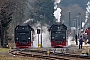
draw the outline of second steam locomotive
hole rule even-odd
[[[65,47],[67,44],[67,28],[64,24],[60,23],[56,23],[58,24],[54,24],[50,27],[49,31],[50,30],[51,39],[50,37],[51,41],[51,46],[54,48],[58,48]]]

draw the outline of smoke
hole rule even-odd
[[[41,44],[41,32],[38,36],[37,31],[37,29],[40,29],[40,33],[42,29],[42,47],[51,47],[50,41],[49,36],[50,38],[50,34],[49,34],[47,26],[42,26],[42,27],[41,29],[41,25],[42,24],[38,23],[37,24],[33,26],[34,30],[35,30],[34,39],[32,47],[35,48],[39,47],[38,46],[38,39],[39,39],[39,44]],[[38,38],[38,37],[39,37],[39,38]]]
[[[86,9],[87,10],[86,13],[85,19],[86,17],[85,22],[83,26],[84,27],[88,20],[90,11],[90,1],[88,1]]]
[[[55,10],[53,14],[54,14],[54,15],[57,20],[56,22],[60,22],[61,14],[61,9],[57,7],[59,6],[56,4],[58,4],[62,1],[60,0],[55,0],[54,3],[54,10]]]
[[[67,43],[68,46],[71,45],[71,41],[73,38],[74,37],[70,36],[68,38],[68,45]]]
[[[30,23],[28,22],[33,21],[33,19],[29,19],[24,22],[25,23]]]
[[[25,21],[21,24],[19,24],[23,26],[24,25],[29,25],[32,21],[33,23],[33,19],[30,19],[29,17],[29,19]]]
[[[58,8],[57,9],[54,13],[54,15],[57,20],[56,22],[60,22],[61,13],[60,15],[61,10],[62,9]]]
[[[76,30],[76,28],[75,27],[71,27],[71,30]]]
[[[54,9],[57,9],[57,4],[60,3],[61,0],[55,0],[54,3]]]
[[[85,23],[86,22],[82,22],[82,27],[84,27]]]

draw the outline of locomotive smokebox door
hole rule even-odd
[[[40,34],[40,29],[37,29],[37,34]]]

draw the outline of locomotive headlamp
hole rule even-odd
[[[64,36],[63,38],[65,38]]]
[[[54,39],[54,37],[51,38]]]
[[[17,40],[19,39],[17,38],[16,38]]]
[[[26,28],[21,28],[24,29]]]
[[[27,38],[30,39],[30,38],[31,37]]]

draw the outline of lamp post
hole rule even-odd
[[[77,13],[79,14],[79,18],[80,22],[79,21],[80,27],[79,27],[81,30],[82,26],[82,22],[81,17],[81,13]]]
[[[75,26],[74,34],[75,36],[76,28],[76,18],[74,18],[74,28]]]
[[[70,19],[70,10],[69,12],[69,35],[72,35],[70,34],[71,32],[71,25],[70,22],[71,24]]]
[[[41,48],[42,46],[42,21],[41,23]],[[41,21],[43,17],[41,14],[40,17]]]
[[[69,13],[69,27],[71,28],[70,19],[70,10]],[[71,29],[70,29],[70,30],[71,30]]]
[[[78,24],[78,20],[79,16],[76,16],[76,32],[78,37],[78,27],[79,29]]]
[[[41,25],[41,48],[42,46],[42,23]]]

